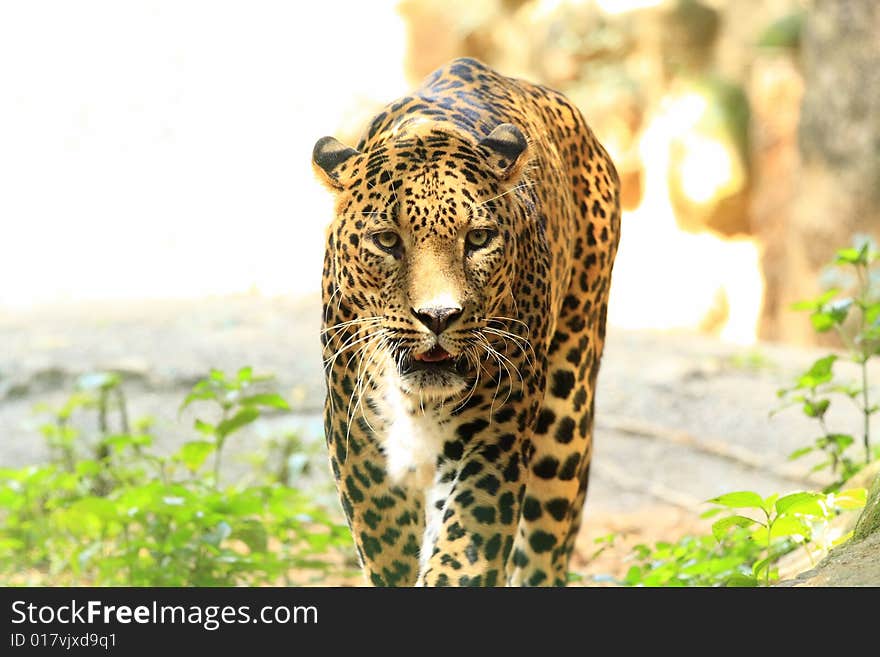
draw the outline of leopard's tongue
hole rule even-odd
[[[448,359],[451,357],[449,353],[444,350],[441,346],[436,345],[430,351],[420,354],[414,355],[414,359],[424,362],[434,363],[443,361]]]

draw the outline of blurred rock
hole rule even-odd
[[[668,173],[669,194],[679,227],[690,232],[712,231],[724,236],[748,235],[752,232],[750,216],[750,196],[752,181],[749,146],[750,112],[749,103],[742,89],[729,81],[710,74],[704,74],[699,78],[684,83],[681,94],[695,94],[704,100],[705,109],[688,130],[674,137],[670,144],[670,165]],[[702,182],[700,186],[694,186],[694,180]]]
[[[869,489],[865,506],[854,528],[854,540],[862,540],[874,534],[880,534],[880,460],[872,464],[871,472],[873,473],[873,480],[862,484]]]
[[[798,132],[800,155],[792,208],[776,243],[783,245],[774,254],[778,295],[775,307],[767,307],[769,321],[787,312],[791,302],[816,296],[820,291],[819,274],[837,249],[849,245],[854,234],[880,235],[880,76],[877,72],[880,65],[880,5],[874,0],[811,0],[800,45],[805,88]],[[807,321],[791,325],[779,320],[773,339],[811,343],[816,338]]]
[[[670,80],[677,76],[702,73],[713,62],[715,44],[719,33],[720,23],[719,12],[703,3],[693,0],[679,0],[663,13],[661,20],[660,41],[666,79]]]
[[[761,46],[763,50],[772,46],[779,48],[792,45],[790,41],[786,45],[783,39],[775,37],[781,30],[786,20],[801,10],[801,0],[728,0],[727,2],[713,3],[719,12],[721,24],[714,53],[714,62],[716,70],[728,79],[746,82],[751,78],[756,58],[762,53],[755,46]]]
[[[412,84],[416,84],[438,67],[455,57],[470,56],[489,62],[494,59],[492,35],[505,22],[506,18],[520,3],[491,0],[472,2],[465,0],[402,0],[398,6],[398,13],[405,19],[408,34],[407,57],[405,64],[406,75]]]
[[[880,586],[880,561],[876,558],[880,550],[880,531],[861,541],[850,541],[836,548],[814,568],[802,573],[795,579],[781,582],[780,586],[817,587],[849,587],[860,586],[875,587]]]
[[[753,112],[752,151],[755,184],[752,196],[751,217],[754,232],[764,246],[762,264],[765,286],[763,308],[759,333],[764,339],[777,340],[806,323],[802,314],[790,312],[781,298],[787,281],[783,265],[786,249],[786,227],[791,220],[792,206],[795,194],[799,164],[797,129],[803,92],[803,80],[794,51],[774,50],[758,52],[752,67],[748,87]]]

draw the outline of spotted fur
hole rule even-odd
[[[323,278],[323,346],[327,387],[325,426],[331,466],[366,578],[371,584],[445,586],[564,585],[585,498],[590,467],[595,384],[603,348],[610,277],[620,235],[619,184],[614,165],[573,104],[554,90],[502,75],[474,59],[457,59],[430,75],[418,89],[384,108],[372,121],[355,149],[327,136],[317,142],[313,155],[315,173],[336,195],[335,217],[327,233]]]

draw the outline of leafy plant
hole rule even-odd
[[[818,526],[827,527],[828,522],[838,510],[861,508],[865,502],[865,489],[855,489],[836,493],[796,492],[780,497],[777,493],[764,498],[752,491],[733,492],[708,500],[722,508],[742,509],[752,512],[751,516],[740,513],[725,516],[713,524],[712,533],[720,542],[732,527],[751,530],[745,537],[759,546],[761,558],[752,563],[750,575],[737,575],[727,580],[728,585],[756,585],[762,578],[765,585],[778,578],[778,572],[773,569],[774,562],[792,549],[793,545],[804,544],[811,540]],[[846,540],[848,534],[840,539]]]
[[[220,370],[211,370],[209,376],[197,383],[181,404],[179,413],[195,401],[209,401],[219,407],[220,415],[215,425],[197,418],[194,426],[206,439],[185,443],[178,456],[190,471],[197,471],[207,458],[213,454],[213,482],[215,488],[219,486],[221,457],[228,437],[258,419],[262,408],[289,410],[287,402],[275,392],[256,392],[253,387],[271,380],[271,376],[255,377],[250,366],[239,370],[235,378],[230,379]]]
[[[702,586],[718,586],[737,576],[745,576],[750,570],[750,564],[756,560],[761,548],[749,540],[745,531],[738,531],[718,539],[710,535],[686,535],[675,543],[658,542],[652,547],[645,544],[635,545],[631,558],[637,563],[630,567],[621,584],[627,586],[667,587]]]
[[[255,377],[250,368],[242,368],[233,378],[216,369],[196,384],[181,406],[181,410],[198,401],[214,412],[210,421],[199,416],[195,421],[197,436],[166,457],[155,453],[148,420],[134,423],[130,428],[119,376],[108,374],[93,375],[78,382],[77,389],[41,429],[52,451],[52,462],[45,465],[0,469],[0,574],[14,583],[37,582],[140,586],[189,586],[291,584],[291,572],[309,571],[318,574],[345,563],[351,553],[349,529],[303,491],[268,479],[253,485],[221,486],[220,475],[223,450],[231,437],[269,410],[287,410],[283,397],[268,389],[269,377]],[[72,422],[77,411],[92,410],[98,414],[98,435],[88,435]],[[119,432],[110,431],[111,424],[119,425]]]
[[[775,494],[765,498],[752,491],[740,491],[719,496],[708,501],[717,506],[702,515],[710,517],[730,508],[741,512],[725,516],[712,524],[712,535],[686,536],[675,543],[660,542],[651,547],[643,544],[635,546],[632,556],[637,563],[630,568],[621,584],[629,586],[747,586],[768,585],[778,578],[778,571],[774,566],[784,554],[818,536],[827,536],[829,522],[840,510],[860,508],[865,502],[865,489],[854,489],[838,493],[795,492],[781,497]],[[833,540],[826,548],[847,540],[848,534]]]
[[[880,353],[880,294],[872,268],[880,255],[870,240],[863,240],[855,247],[838,250],[834,263],[846,271],[835,271],[835,277],[846,285],[851,294],[844,294],[842,287],[834,287],[815,299],[794,304],[794,309],[809,311],[813,329],[821,334],[835,330],[846,349],[846,357],[858,365],[861,379],[856,383],[842,382],[835,378],[833,368],[840,356],[831,354],[819,359],[789,387],[778,390],[778,395],[784,402],[784,406],[799,405],[806,416],[817,421],[823,433],[810,444],[791,453],[789,459],[796,459],[812,452],[824,452],[828,458],[813,469],[830,468],[838,480],[826,490],[835,490],[873,458],[877,450],[871,446],[870,420],[880,407],[872,402],[868,376],[868,362]],[[826,422],[826,415],[834,396],[850,399],[862,415],[862,432],[863,460],[854,460],[846,451],[856,440],[852,435],[831,430]]]

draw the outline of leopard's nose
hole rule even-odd
[[[439,335],[454,321],[462,315],[462,309],[457,307],[428,307],[417,309],[411,309],[414,316],[424,325],[437,335]]]

